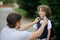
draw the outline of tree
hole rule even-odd
[[[27,11],[27,15],[25,16],[29,17],[35,17],[36,13],[35,11],[37,11],[37,6],[41,4],[38,2],[40,0],[18,0],[18,2],[17,2],[20,6],[20,8],[25,9],[23,10]],[[30,16],[28,16],[28,15],[29,15]]]
[[[11,4],[17,1],[17,0],[0,0],[1,1],[3,1],[4,4]]]

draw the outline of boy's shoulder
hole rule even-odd
[[[48,17],[48,22],[53,22],[53,20],[49,18]]]
[[[48,18],[48,22],[54,23],[53,22],[53,20],[49,19]]]
[[[52,20],[48,19],[48,22]]]
[[[48,18],[49,21],[54,21],[52,19]]]
[[[48,19],[48,24],[52,22],[50,21],[52,20]]]

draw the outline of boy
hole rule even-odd
[[[33,28],[37,30],[40,28],[42,22],[46,17],[48,19],[48,23],[45,27],[43,32],[41,36],[37,38],[39,39],[36,40],[49,40],[50,39],[50,35],[52,26],[51,27],[52,23],[51,25],[51,20],[49,20],[49,17],[51,14],[52,13],[50,8],[46,5],[40,5],[37,9],[40,17],[40,21],[36,24],[33,25]]]
[[[1,38],[0,36],[1,39],[0,40],[33,40],[41,35],[45,27],[45,25],[46,25],[48,20],[47,19],[43,19],[45,20],[43,21],[41,26],[36,32],[32,32],[32,33],[25,30],[28,28],[39,21],[39,17],[35,19],[36,20],[28,24],[24,25],[21,26],[22,22],[21,19],[22,21],[22,16],[18,13],[10,13],[7,17],[6,21],[7,19],[7,27],[3,28],[1,32]],[[20,31],[18,30],[20,27]]]

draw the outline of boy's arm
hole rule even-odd
[[[50,39],[51,29],[48,29],[47,40],[49,40]]]
[[[21,26],[20,29],[21,30],[25,30],[30,27],[34,24],[38,22],[39,21],[39,17],[38,16],[35,20],[35,21],[32,22]]]
[[[50,20],[48,20],[48,26],[47,30],[48,28],[47,40],[51,39],[50,38],[51,32],[52,25]]]

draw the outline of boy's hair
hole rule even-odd
[[[7,16],[6,21],[7,19],[7,25],[11,28],[15,28],[16,24],[16,23],[20,21],[22,17],[21,14],[17,13],[11,13]]]
[[[45,12],[47,17],[49,17],[50,16],[52,12],[48,5],[40,5],[37,9],[39,12],[41,7],[42,9],[42,11]]]

